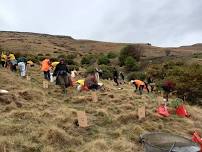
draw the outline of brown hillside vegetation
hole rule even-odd
[[[62,95],[60,89],[53,84],[50,84],[50,88],[46,90],[42,88],[42,75],[39,71],[39,67],[35,66],[34,68],[30,69],[29,73],[32,77],[31,81],[22,79],[14,73],[12,73],[6,69],[0,69],[0,87],[9,91],[9,95],[0,95],[0,151],[31,152],[103,152],[126,152],[143,151],[142,146],[138,143],[139,135],[145,132],[157,131],[168,132],[191,138],[191,133],[195,130],[202,132],[202,111],[200,107],[185,105],[192,116],[189,118],[181,118],[174,115],[167,118],[156,116],[155,111],[158,104],[157,99],[157,95],[151,93],[142,95],[142,96],[135,94],[130,86],[125,84],[123,90],[118,90],[111,81],[103,80],[106,90],[97,93],[98,97],[98,102],[93,102],[91,96],[91,92],[86,92],[78,93],[75,88],[69,88],[67,96]],[[77,118],[76,113],[81,110],[86,112],[88,118],[89,128],[80,128],[74,123]],[[146,105],[146,120],[139,121],[137,117],[137,109],[142,105]]]
[[[112,43],[95,41],[83,40],[78,40],[71,38],[73,37],[65,36],[56,36],[45,34],[30,33],[22,32],[0,32],[0,47],[4,50],[9,50],[14,52],[18,52],[36,55],[40,53],[45,54],[43,55],[49,54],[47,55],[55,56],[62,53],[76,53],[81,55],[82,56],[86,54],[93,53],[97,53],[97,54],[101,53],[112,52],[119,52],[121,48],[129,44],[123,43]],[[171,51],[170,55],[183,56],[189,56],[195,53],[201,53],[202,51],[202,45],[198,44],[195,44],[197,45],[175,48],[169,48]],[[144,49],[144,51],[142,55],[142,57],[147,58],[160,57],[165,56],[165,50],[168,48],[162,48],[153,46],[149,44],[141,44]]]

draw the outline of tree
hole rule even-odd
[[[120,51],[120,55],[119,59],[121,66],[125,65],[125,61],[127,57],[131,56],[133,58],[137,61],[139,61],[141,57],[143,51],[143,47],[141,45],[137,44],[135,45],[128,45],[125,47]]]
[[[125,64],[127,70],[129,71],[133,71],[138,69],[138,64],[134,58],[130,56],[128,57],[127,57],[124,64]]]

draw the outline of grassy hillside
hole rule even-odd
[[[0,69],[0,80],[4,80],[0,82],[0,88],[8,90],[10,93],[7,95],[0,95],[0,151],[31,152],[71,152],[101,152],[105,151],[112,152],[122,152],[143,151],[142,147],[138,142],[139,134],[150,131],[158,131],[169,132],[191,138],[191,133],[195,130],[202,131],[202,110],[200,107],[185,105],[191,114],[191,118],[181,118],[174,115],[167,118],[160,117],[155,114],[155,110],[158,104],[158,100],[162,100],[159,96],[151,93],[142,96],[135,94],[130,86],[125,84],[123,90],[118,90],[111,81],[103,80],[105,87],[105,91],[97,92],[98,98],[98,103],[93,103],[91,96],[91,92],[86,92],[78,93],[75,88],[69,88],[67,96],[62,95],[60,89],[53,84],[50,84],[50,88],[46,90],[42,88],[42,84],[43,78],[38,66],[30,69],[29,73],[32,77],[31,81],[23,80],[16,74],[11,72],[6,69]],[[87,128],[80,128],[74,124],[77,117],[76,113],[78,110],[85,111],[88,117],[88,122],[90,126]],[[137,117],[137,109],[142,105],[146,105],[146,120],[139,121]]]
[[[143,151],[143,147],[138,143],[139,135],[146,132],[157,131],[168,132],[184,136],[190,138],[194,130],[202,131],[202,111],[201,107],[195,106],[191,106],[185,103],[188,111],[192,116],[189,118],[181,118],[173,114],[167,118],[157,116],[155,111],[159,103],[162,99],[161,95],[152,93],[148,94],[146,92],[141,96],[133,92],[133,88],[127,84],[122,85],[123,90],[119,90],[112,81],[106,80],[101,80],[104,84],[106,90],[97,92],[98,100],[96,103],[92,101],[92,92],[77,92],[75,88],[68,88],[68,93],[65,97],[59,88],[53,84],[49,84],[49,89],[43,89],[43,74],[41,73],[39,65],[36,64],[35,67],[29,68],[28,74],[32,77],[31,82],[20,78],[17,73],[13,73],[9,70],[0,68],[0,89],[6,89],[10,93],[6,95],[0,95],[0,151],[9,152],[100,152],[122,152]],[[67,36],[54,36],[45,34],[10,32],[0,32],[0,48],[4,51],[11,51],[17,54],[28,54],[37,57],[42,57],[46,56],[56,58],[61,55],[76,55],[75,61],[78,62],[85,56],[90,55],[97,59],[101,53],[105,54],[109,52],[119,54],[120,50],[128,44],[118,43],[112,43],[83,40],[77,40]],[[185,62],[189,64],[196,63],[202,64],[202,45],[198,44],[191,46],[185,46],[177,48],[163,48],[147,45],[149,44],[140,44],[144,51],[141,57],[141,65],[138,73],[145,73],[144,69],[149,65],[156,64],[153,70],[159,74],[166,64],[161,64],[170,61],[176,61],[180,59],[180,62]],[[77,111],[85,111],[88,118],[89,128],[81,128],[76,125],[77,115]],[[141,105],[146,105],[146,120],[138,121],[137,110]],[[112,66],[118,66],[118,56],[114,59],[110,59],[110,65],[107,65],[106,69]],[[89,65],[82,65],[79,72],[84,73]],[[169,56],[166,56],[165,50],[170,50]],[[171,113],[175,112],[170,107]],[[170,65],[170,72],[173,67]],[[172,96],[172,100],[177,97]],[[177,67],[177,70],[181,69]]]

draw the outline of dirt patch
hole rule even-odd
[[[20,97],[21,97],[26,100],[29,101],[33,99],[32,95],[30,95],[32,94],[27,91],[22,91],[24,92],[19,92]]]
[[[5,105],[7,105],[16,100],[16,97],[14,95],[10,94],[2,94],[4,95],[0,95],[0,104]]]

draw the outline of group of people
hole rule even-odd
[[[78,85],[78,89],[79,91],[84,90],[96,90],[100,88],[99,82],[99,78],[101,75],[102,71],[97,69],[95,73],[89,74],[85,80],[80,80],[76,81],[75,78],[78,73],[75,69],[71,71],[69,69],[63,58],[60,59],[59,62],[54,62],[47,58],[43,60],[41,64],[41,71],[43,71],[44,75],[44,79],[51,81],[52,77],[56,77],[56,85],[62,86],[61,87],[65,94],[66,94],[66,88],[70,86],[73,86],[76,82]]]
[[[60,85],[63,91],[66,93],[66,88],[70,86],[73,86],[75,83],[79,85],[77,85],[77,90],[81,91],[84,90],[97,90],[101,88],[103,84],[99,82],[100,77],[102,77],[103,72],[101,69],[95,68],[95,72],[90,74],[84,79],[78,80],[76,81],[75,78],[78,73],[75,69],[71,71],[69,69],[63,58],[62,58],[58,61],[51,61],[51,59],[45,58],[41,63],[41,71],[43,71],[44,77],[47,81],[54,81],[53,79],[55,76],[56,85]],[[17,71],[18,68],[21,77],[25,77],[26,76],[27,68],[27,64],[33,65],[33,61],[27,61],[26,57],[23,56],[16,58],[14,54],[12,53],[7,52],[7,53],[2,52],[1,55],[1,66],[4,68],[8,68],[12,71]],[[155,83],[153,83],[152,77],[148,77],[147,81],[140,80],[136,79],[130,81],[130,84],[135,87],[135,91],[139,91],[140,95],[142,95],[144,89],[146,89],[148,93],[153,91],[154,89]],[[118,86],[121,84],[125,83],[125,78],[123,74],[123,72],[119,72],[115,67],[112,72],[113,72],[113,79],[116,85]],[[168,99],[168,93],[173,89],[173,85],[170,84],[172,83],[169,83],[162,86],[162,87],[165,93],[165,97],[167,101]],[[150,91],[148,87],[148,86],[150,86]]]
[[[14,54],[9,52],[6,53],[2,52],[1,55],[1,66],[4,68],[8,68],[12,71],[15,72],[17,71],[17,67],[18,67],[19,71],[21,77],[25,77],[26,75],[27,67],[26,69],[27,64],[29,64],[33,65],[33,62],[29,61],[27,61],[26,57],[23,56],[16,58]]]

